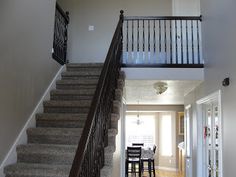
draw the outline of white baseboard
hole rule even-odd
[[[12,146],[7,154],[4,159],[0,166],[0,177],[5,177],[4,172],[3,174],[4,167],[10,164],[16,163],[17,159],[16,147],[20,144],[26,144],[27,142],[27,137],[26,130],[29,128],[36,127],[36,122],[35,117],[36,113],[43,112],[43,101],[45,100],[49,100],[50,98],[50,90],[55,89],[56,87],[56,81],[60,79],[61,78],[61,74],[66,68],[64,64],[59,70],[46,90],[40,100],[31,114],[28,119]]]
[[[157,166],[155,166],[155,169],[169,171],[174,171],[174,172],[178,171],[178,169],[169,167]]]

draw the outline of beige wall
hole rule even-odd
[[[51,57],[51,52],[53,36],[54,17],[55,7],[55,0],[0,0],[0,22],[1,26],[0,31],[0,58],[1,62],[0,67],[0,81],[1,85],[0,90],[0,164],[7,153],[18,135],[20,131],[42,95],[59,68],[59,66]]]
[[[118,22],[119,12],[122,8],[125,12],[125,15],[171,15],[172,8],[172,4],[171,0],[108,0],[58,0],[59,4],[65,9],[70,10],[70,16],[71,22],[69,26],[69,43],[68,58],[73,62],[103,62],[106,56],[108,48],[110,44],[117,22]],[[93,25],[95,29],[94,31],[88,31],[88,25]]]
[[[172,9],[173,15],[180,16],[199,16],[200,14],[200,0],[172,0]]]

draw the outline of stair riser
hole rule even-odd
[[[61,77],[63,81],[64,80],[77,80],[85,78],[90,79],[99,79],[99,75],[89,75],[91,76],[83,75],[77,75],[75,76],[63,76]]]
[[[80,135],[76,136],[61,136],[57,135],[59,136],[43,135],[28,135],[28,143],[45,144],[60,144],[73,145],[77,145],[79,141],[80,137]]]
[[[108,146],[115,146],[116,144],[116,136],[109,136],[108,139]]]
[[[17,160],[18,162],[31,163],[37,163],[50,164],[67,165],[71,165],[73,161],[74,155],[75,155],[74,153],[68,154],[66,154],[62,153],[57,155],[43,154],[29,153],[31,154],[22,153],[18,153],[17,156]]]
[[[73,108],[69,107],[44,107],[44,112],[47,113],[88,113],[89,109],[89,107],[77,107]]]
[[[93,95],[51,95],[51,100],[82,100],[80,99],[85,100],[91,100],[93,97]]]
[[[92,67],[94,68],[88,67],[68,67],[67,65],[67,71],[74,71],[79,72],[77,71],[85,72],[89,70],[92,71],[97,72],[101,72],[102,68],[98,67]]]
[[[72,90],[87,89],[96,89],[96,85],[89,85],[75,84],[57,84],[56,87],[57,89],[64,90]]]
[[[37,120],[36,125],[38,127],[48,127],[63,128],[83,128],[85,123],[85,121],[54,121],[46,120],[48,121],[44,120]]]

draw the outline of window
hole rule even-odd
[[[132,143],[144,143],[144,146],[147,147],[153,147],[153,146],[155,143],[155,120],[153,115],[142,115],[136,116],[138,115],[127,115],[126,118],[126,147],[128,146],[132,146]]]
[[[160,146],[161,155],[164,156],[172,156],[172,118],[171,113],[162,113],[160,119]]]

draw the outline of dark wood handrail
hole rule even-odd
[[[64,12],[64,11],[58,3],[56,3],[56,8],[65,19],[68,24],[69,22],[69,12],[68,11]]]
[[[106,58],[98,83],[94,96],[92,101],[90,110],[88,114],[87,118],[79,143],[74,160],[72,166],[69,177],[84,177],[88,175],[83,174],[82,170],[84,170],[82,168],[88,148],[90,137],[92,133],[92,131],[96,131],[97,130],[92,130],[94,126],[97,112],[98,112],[99,106],[101,99],[103,93],[104,95],[105,85],[108,81],[109,83],[109,77],[111,77],[109,71],[112,67],[115,73],[114,78],[119,76],[118,75],[121,65],[120,58],[122,51],[122,31],[123,15],[123,11],[121,11],[120,18],[117,26],[110,46]],[[94,172],[94,169],[88,169],[86,170],[91,172],[90,173]],[[104,142],[103,149],[107,144],[107,142]],[[100,173],[100,169],[102,166],[101,166],[95,168],[98,168]],[[104,159],[100,160],[104,162]],[[96,176],[100,176],[98,173]]]
[[[200,21],[202,20],[202,16],[126,16],[125,15],[124,20],[200,20]]]

